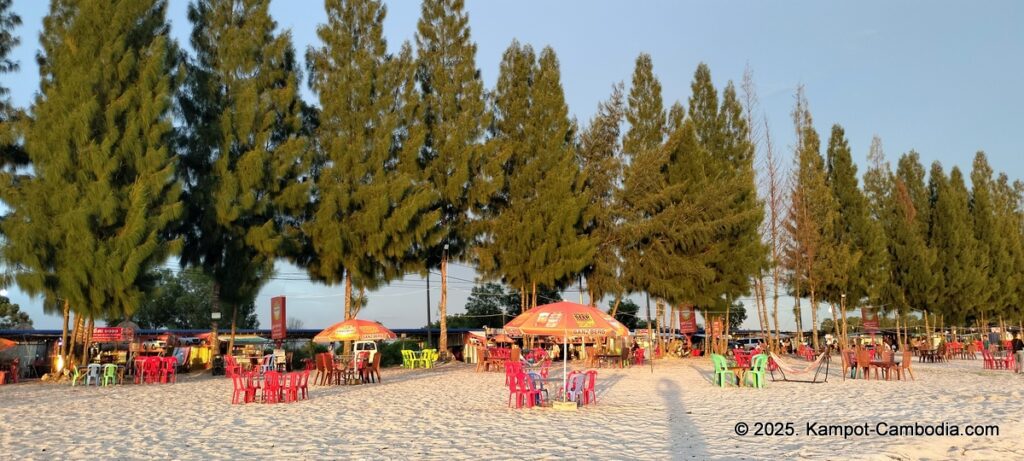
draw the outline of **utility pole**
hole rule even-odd
[[[430,294],[429,273],[428,269],[426,277],[426,284],[427,292],[426,290],[427,310],[427,347],[431,346],[432,341],[431,330],[431,311]]]

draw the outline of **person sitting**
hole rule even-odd
[[[1024,362],[1024,340],[1021,339],[1021,333],[1017,333],[1012,343],[1013,354],[1015,355],[1015,372],[1019,374],[1022,369],[1022,362]]]

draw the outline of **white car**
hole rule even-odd
[[[358,341],[354,343],[354,354],[358,355],[360,352],[367,351],[369,352],[369,361],[372,362],[375,356],[378,352],[377,343],[373,341]]]

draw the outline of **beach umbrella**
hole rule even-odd
[[[319,333],[313,338],[313,342],[320,343],[326,343],[338,341],[358,341],[362,340],[371,341],[390,339],[394,339],[398,336],[393,332],[382,325],[376,322],[358,319],[349,319],[330,326]]]
[[[491,338],[494,342],[501,343],[511,343],[515,341],[512,338],[505,334],[498,334]]]
[[[0,338],[0,351],[3,351],[14,347],[17,346],[17,343],[13,341],[4,338]]]
[[[529,335],[543,335],[559,337],[563,339],[563,389],[566,388],[567,370],[567,346],[569,337],[594,336],[611,337],[629,336],[629,329],[608,314],[591,306],[563,301],[535,307],[521,314],[505,325],[505,332],[514,336]]]

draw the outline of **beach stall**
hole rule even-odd
[[[535,307],[518,316],[504,326],[505,333],[514,336],[534,335],[560,338],[563,346],[563,389],[567,389],[568,365],[568,345],[571,338],[624,337],[629,335],[629,330],[610,315],[593,307],[565,301]]]

